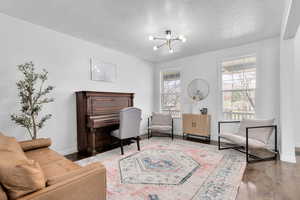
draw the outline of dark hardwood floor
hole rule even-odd
[[[243,178],[239,191],[237,198],[239,200],[250,200],[254,199],[269,200],[299,200],[300,198],[300,160],[300,156],[297,154],[297,163],[295,164],[287,163],[279,161],[269,161],[260,163],[248,164],[245,172]]]
[[[283,162],[279,160],[275,161],[267,161],[258,163],[248,164],[245,171],[238,193],[236,200],[300,200],[300,149],[297,149],[296,157],[297,163],[295,164]],[[82,159],[88,157],[76,154],[71,154],[65,157],[69,159],[74,161]],[[200,140],[198,139],[190,138],[191,141],[198,142],[208,143],[207,141]],[[216,142],[213,141],[209,144],[216,145]]]

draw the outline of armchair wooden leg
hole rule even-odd
[[[137,142],[137,146],[139,152],[140,150],[140,138],[139,136],[136,138]]]
[[[120,142],[121,154],[124,155],[123,144],[123,140],[121,138]]]

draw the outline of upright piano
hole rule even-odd
[[[113,142],[110,134],[111,131],[119,127],[119,113],[121,109],[128,107],[133,107],[134,93],[121,93],[105,92],[83,91],[76,92],[77,116],[77,141],[78,149],[79,153],[85,153],[96,154],[96,149],[104,149]]]

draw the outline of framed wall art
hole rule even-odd
[[[91,79],[91,80],[95,81],[114,82],[116,81],[117,77],[117,65],[115,64],[99,60],[100,59],[94,58],[90,58]]]

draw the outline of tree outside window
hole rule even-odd
[[[254,118],[255,114],[255,101],[256,79],[256,56],[250,56],[222,62],[222,98],[223,106],[222,104],[223,111],[223,118],[229,120],[235,120],[250,119]]]

